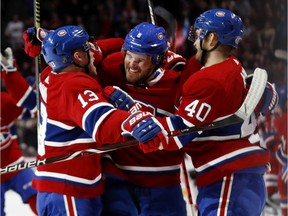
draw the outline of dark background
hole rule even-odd
[[[287,50],[287,0],[252,0],[230,1],[194,0],[180,0],[176,1],[154,0],[154,6],[162,6],[173,14],[176,18],[178,22],[177,52],[186,57],[192,56],[191,50],[192,43],[187,40],[187,35],[190,26],[198,15],[204,11],[213,8],[223,8],[230,9],[241,17],[245,25],[246,31],[244,39],[240,45],[239,50],[235,53],[242,62],[245,69],[249,72],[253,71],[255,67],[260,67],[265,68],[268,72],[270,81],[279,85],[287,85],[287,62],[276,58],[274,54],[276,49]],[[110,37],[125,37],[129,30],[142,21],[150,21],[147,0],[81,0],[40,0],[40,7],[41,27],[49,29],[54,29],[63,25],[73,24],[82,26],[92,35],[99,39]],[[26,56],[23,50],[23,40],[19,42],[15,39],[11,39],[11,30],[7,32],[7,24],[12,22],[18,15],[18,22],[23,24],[22,31],[34,25],[34,19],[33,0],[1,0],[1,51],[8,46],[13,47],[20,68],[24,76],[34,73],[33,60]],[[22,40],[22,35],[18,34],[19,40]]]

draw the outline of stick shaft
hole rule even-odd
[[[148,2],[149,13],[150,15],[151,23],[155,25],[156,23],[156,19],[154,11],[154,6],[152,0],[147,0]]]
[[[225,119],[218,121],[205,125],[187,128],[188,129],[172,131],[168,132],[168,136],[177,136],[198,131],[202,131],[230,125],[242,122],[250,116],[254,110],[262,95],[267,82],[267,72],[264,70],[256,69],[252,81],[251,86],[245,99],[241,107],[236,113]],[[129,140],[128,142],[104,145],[96,149],[90,149],[82,150],[77,152],[65,154],[58,156],[41,160],[35,161],[30,162],[22,164],[18,164],[1,168],[1,174],[17,171],[22,169],[36,167],[42,165],[64,161],[83,156],[88,155],[107,152],[115,150],[134,146],[138,145],[138,140]],[[237,116],[240,111],[241,115]]]
[[[37,97],[36,95],[37,111],[37,138],[39,144],[40,134],[40,96],[39,81],[41,62],[41,57],[40,55],[35,57],[35,79],[36,91]],[[34,24],[36,28],[40,28],[40,0],[34,0]]]

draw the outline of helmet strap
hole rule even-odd
[[[205,57],[207,53],[212,51],[216,49],[219,45],[220,45],[219,40],[214,47],[209,50],[203,49],[203,39],[201,39],[200,42],[200,47],[202,51],[201,61],[201,65],[204,66],[205,64]]]
[[[79,64],[74,61],[73,60],[73,64],[77,66],[78,67],[84,68],[85,69],[85,73],[88,74],[89,74],[89,68],[88,67],[90,63],[91,59],[90,58],[89,51],[90,50],[86,51],[88,57],[88,61],[87,64],[86,64],[83,66]]]

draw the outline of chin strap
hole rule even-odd
[[[88,67],[90,63],[91,59],[89,54],[89,50],[87,51],[86,52],[88,57],[88,61],[87,64],[86,64],[83,66],[79,64],[74,61],[73,60],[73,64],[77,66],[78,67],[84,68],[85,69],[85,73],[88,74],[89,74],[89,68]]]
[[[200,40],[200,47],[202,51],[201,61],[201,65],[204,66],[205,64],[205,57],[207,53],[212,51],[216,49],[220,44],[218,41],[217,43],[214,47],[209,50],[204,50],[202,44],[203,44],[203,40]]]

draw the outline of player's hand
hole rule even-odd
[[[93,52],[94,60],[93,64],[97,67],[98,64],[102,62],[103,56],[102,51],[98,45],[96,39],[95,41],[94,37],[90,37],[89,40],[90,51],[91,50]]]
[[[22,34],[25,43],[24,50],[26,54],[33,58],[37,56],[41,53],[41,44],[44,39],[48,34],[51,31],[45,30],[47,29],[40,28],[36,29],[36,27],[31,27],[24,31],[23,36]]]
[[[186,59],[180,55],[175,53],[171,51],[167,51],[166,55],[165,53],[165,58],[163,63],[163,67],[161,68],[166,69],[178,71],[182,71],[184,67],[186,64]]]
[[[119,109],[127,111],[132,107],[135,102],[131,96],[127,93],[118,87],[116,86],[108,86],[103,89],[103,96],[115,107]]]
[[[145,143],[139,143],[139,146],[141,150],[145,153],[149,153],[154,151],[163,150],[167,150],[168,144],[169,137],[168,139],[167,132],[164,130],[160,130],[162,131],[158,132],[156,136],[151,140]],[[177,150],[179,149],[178,147]],[[175,150],[177,149],[172,149]]]
[[[151,140],[155,137],[156,137],[158,133],[162,131],[162,130],[159,124],[152,115],[151,113],[147,112],[141,112],[139,111],[132,114],[122,123],[121,127],[123,132],[122,133],[123,136],[132,136],[137,140],[140,142],[145,143]]]
[[[1,64],[1,72],[3,72],[5,71],[6,73],[13,72],[17,71],[17,68],[16,63],[14,59],[12,49],[9,47],[7,47],[4,52],[4,54],[3,56],[1,52],[0,54]]]
[[[278,102],[278,95],[276,91],[274,86],[271,83],[267,82],[264,92],[260,101],[257,106],[255,111],[260,113],[264,116],[272,112],[276,106]]]

